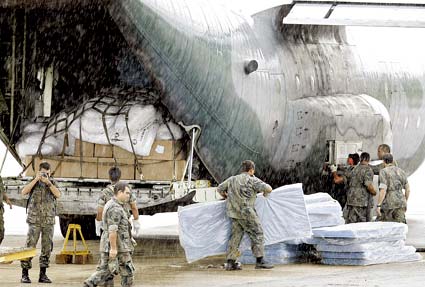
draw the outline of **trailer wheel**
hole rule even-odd
[[[85,215],[87,216],[63,216],[59,217],[60,227],[62,236],[65,238],[69,223],[70,224],[79,224],[81,227],[82,232],[85,240],[91,240],[96,239],[98,238],[95,233],[95,217],[90,215]],[[77,240],[81,240],[80,236],[77,236]],[[72,239],[72,235],[71,233],[70,239]]]
[[[68,217],[64,217],[60,216],[59,219],[61,233],[64,238],[65,238],[68,226],[70,222],[70,219]]]

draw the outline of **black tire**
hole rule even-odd
[[[68,217],[64,217],[60,216],[59,219],[61,233],[64,238],[65,238],[68,226],[70,223],[70,218]]]
[[[98,238],[95,233],[95,216],[85,215],[87,216],[63,216],[59,217],[60,221],[60,227],[62,236],[65,238],[68,227],[68,225],[72,223],[74,224],[78,224],[81,226],[81,230],[85,240],[91,240],[96,239]],[[81,240],[80,236],[78,234],[76,239]],[[72,233],[71,235],[69,239],[72,239]]]

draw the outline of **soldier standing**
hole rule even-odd
[[[337,200],[340,204],[343,209],[346,205],[347,199],[347,191],[349,186],[348,182],[348,178],[349,178],[354,168],[358,165],[359,161],[359,155],[356,153],[352,154],[349,154],[349,157],[347,159],[347,165],[343,167],[338,167],[334,165],[329,166],[331,171],[333,183],[331,189],[331,194],[333,198]]]
[[[383,157],[385,168],[380,171],[379,176],[379,183],[380,181],[379,190],[380,190],[377,209],[378,219],[380,221],[386,221],[406,223],[405,214],[407,203],[410,193],[410,187],[405,172],[401,169],[393,164],[393,156],[390,154],[385,154]],[[405,189],[405,193],[403,195],[403,188]]]
[[[111,183],[107,187],[103,189],[98,199],[97,204],[97,213],[95,221],[96,227],[96,235],[101,237],[101,230],[103,211],[106,203],[114,197],[114,187],[116,183],[120,181],[121,175],[121,170],[117,167],[111,167],[108,172],[109,174],[109,178]],[[131,191],[129,201],[125,202],[123,206],[127,214],[127,217],[130,218],[130,208],[133,215],[133,226],[135,234],[139,234],[138,233],[140,229],[139,216],[136,200],[136,198]],[[113,278],[105,282],[105,286],[113,286]],[[132,253],[135,245],[136,247],[136,240],[132,239]],[[132,238],[131,231],[131,225],[129,225],[129,230],[128,230],[130,238]]]
[[[5,193],[4,186],[1,176],[0,179],[0,244],[1,244],[4,238],[5,229],[4,228],[4,220],[3,216],[4,212],[3,199],[10,207],[10,209],[12,209],[12,205],[9,199]]]
[[[40,266],[39,283],[52,283],[46,274],[46,268],[49,268],[50,257],[53,245],[53,238],[56,210],[56,199],[60,197],[60,192],[54,181],[50,176],[50,164],[46,162],[42,162],[39,166],[39,171],[36,176],[22,191],[22,195],[29,194],[28,203],[28,210],[27,221],[29,228],[26,243],[26,247],[31,247],[35,248],[41,233],[41,242],[42,248],[39,260]],[[22,274],[21,283],[31,283],[28,272],[32,267],[31,257],[21,261]]]
[[[360,156],[360,164],[354,168],[349,176],[349,189],[347,195],[347,202],[344,211],[344,216],[346,223],[365,222],[369,222],[371,218],[371,210],[373,206],[373,200],[372,195],[376,195],[376,192],[373,186],[373,173],[372,169],[368,164],[370,160],[370,155],[364,151]]]
[[[226,271],[242,269],[236,261],[240,255],[238,249],[245,231],[251,240],[253,254],[257,258],[256,263],[256,269],[271,269],[274,265],[268,264],[264,261],[264,237],[262,228],[254,206],[257,193],[263,192],[266,197],[272,190],[270,186],[254,176],[255,170],[254,162],[247,160],[242,162],[242,173],[238,175],[229,178],[219,185],[217,191],[225,198],[227,198],[227,215],[232,219],[232,234],[229,243],[227,254],[227,260]]]
[[[106,204],[103,212],[102,221],[104,231],[101,236],[100,247],[101,257],[95,273],[94,273],[84,282],[84,286],[98,286],[112,280],[114,275],[121,274],[121,286],[132,286],[134,273],[135,269],[131,257],[132,244],[128,230],[130,224],[124,206],[125,202],[128,202],[130,195],[130,190],[127,184],[122,182],[117,182],[114,187],[114,197]]]
[[[102,216],[105,204],[114,196],[114,187],[116,183],[120,180],[121,176],[121,170],[117,167],[111,167],[109,170],[109,178],[111,183],[106,188],[102,190],[97,202],[97,213],[95,221],[96,225],[96,235],[99,236],[101,235],[101,228]],[[128,218],[130,218],[130,214],[129,210],[131,209],[131,213],[133,214],[133,223],[134,233],[138,234],[140,227],[139,218],[139,214],[136,201],[136,197],[131,193],[129,201],[124,204],[124,208],[128,214]]]
[[[385,144],[382,144],[378,146],[377,155],[379,160],[383,160],[383,156],[387,154],[390,154],[391,150],[389,145]],[[383,162],[378,165],[372,166],[371,167],[375,175],[379,175],[381,169],[385,168],[385,163]]]

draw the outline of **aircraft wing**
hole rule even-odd
[[[412,27],[416,28],[425,27],[425,5],[424,1],[414,0],[405,1],[401,0],[392,1],[370,0],[333,1],[319,0],[305,0],[301,1],[293,1],[293,6],[288,15],[283,20],[283,24],[310,25],[347,26],[370,26],[393,27]]]

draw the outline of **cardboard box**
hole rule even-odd
[[[174,160],[169,161],[151,160],[139,160],[139,165],[140,163],[143,175],[143,179],[147,181],[156,181],[154,180],[163,181],[169,181],[173,180],[174,168]],[[186,162],[185,160],[175,160],[175,169],[176,179],[180,180],[183,174]],[[136,173],[136,179],[140,179],[140,175]]]
[[[34,156],[26,156],[24,160],[24,164],[26,165],[30,164],[33,157],[34,157],[34,164],[35,172],[31,165],[27,168],[23,174],[23,176],[33,177],[39,170],[39,165],[41,161],[45,161],[49,163],[51,167],[50,168],[52,174],[55,170],[55,174],[52,176],[54,177],[61,177],[61,171],[62,167],[60,166],[58,167],[60,157],[45,156],[42,160],[40,157]]]
[[[94,146],[96,146],[92,143],[87,142],[83,141],[81,145],[81,141],[78,139],[76,139],[75,145],[75,149],[74,156],[80,156],[80,145],[82,148],[83,157],[93,157],[94,155]]]
[[[100,158],[112,158],[112,146],[109,145],[95,144],[94,156]]]
[[[61,165],[62,168],[61,177],[66,178],[81,178],[79,177],[88,178],[97,178],[97,158],[91,157],[83,157],[80,165],[80,157],[75,157],[65,157]]]
[[[150,160],[173,160],[174,158],[173,147],[173,141],[171,140],[155,140],[151,148],[151,150],[149,156],[140,157],[143,159]],[[176,156],[176,160],[182,160],[186,159],[186,153],[183,149],[182,142],[180,141],[174,141],[175,147]]]
[[[134,180],[135,176],[134,160],[132,159],[117,159],[117,166],[120,168],[121,172],[121,179],[126,180]],[[109,179],[109,169],[114,166],[115,166],[115,162],[113,158],[98,158],[98,164],[97,168],[98,178],[101,179]]]
[[[113,153],[115,158],[120,159],[134,159],[134,155],[133,153],[126,150],[122,148],[115,146],[113,146]]]

